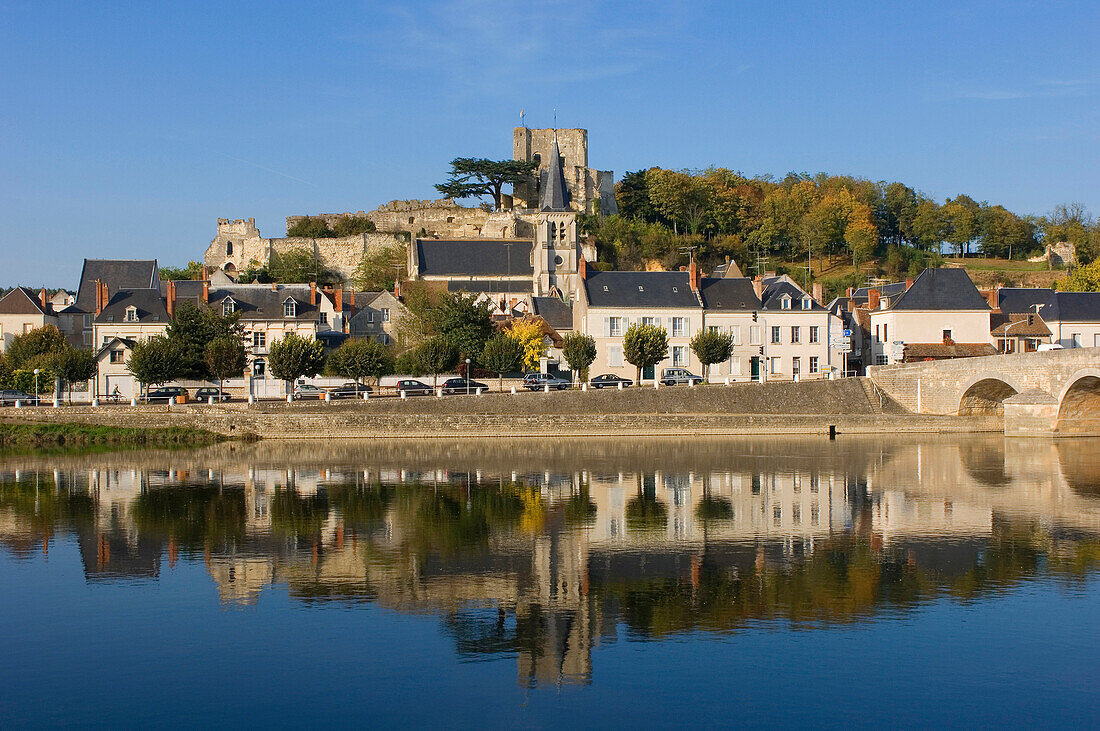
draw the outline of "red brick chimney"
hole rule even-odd
[[[310,304],[315,307],[318,303],[317,298],[317,287],[316,282],[310,282]]]
[[[176,286],[173,280],[169,280],[166,284],[166,307],[167,313],[170,319],[174,319],[176,299]]]
[[[880,293],[878,289],[870,289],[868,293],[868,309],[872,311],[879,309],[880,297]]]
[[[401,294],[400,283],[395,278],[394,289],[394,298],[400,300],[401,298]]]
[[[342,302],[343,293],[342,284],[337,284],[335,289],[334,296],[335,301],[334,306],[336,312],[343,312],[343,300]]]
[[[905,286],[906,292],[913,285],[914,281],[914,279],[910,277],[911,278],[906,278],[905,282]]]
[[[202,296],[203,302],[209,302],[209,280],[204,277],[202,281]]]
[[[688,271],[689,275],[689,283],[692,291],[697,292],[699,291],[700,281],[698,266],[693,258],[689,265]]]
[[[585,259],[582,255],[579,260],[578,271],[580,280],[583,281],[587,278],[587,264]]]
[[[819,303],[823,303],[824,296],[823,285],[822,283],[813,283],[812,288],[812,295],[813,299]]]
[[[761,276],[758,276],[754,278],[752,283],[753,285],[754,292],[757,298],[762,300],[764,292],[765,287]]]
[[[45,288],[41,288],[39,295],[39,299],[42,310],[47,310],[47,293]]]
[[[103,308],[103,282],[99,279],[94,280],[95,288],[95,306],[94,310],[96,317],[100,314]]]
[[[349,307],[353,312],[355,308],[355,293],[354,288],[349,292]]]
[[[846,296],[850,298],[854,296],[854,291],[855,291],[853,287],[849,287],[846,292]]]

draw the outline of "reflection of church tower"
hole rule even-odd
[[[569,191],[566,185],[563,166],[564,162],[555,134],[546,170],[541,173],[539,185],[539,214],[536,227],[536,244],[534,253],[537,295],[567,297],[575,292],[578,261],[578,253],[576,213],[570,209]]]

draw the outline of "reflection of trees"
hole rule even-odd
[[[244,537],[246,513],[244,492],[240,489],[224,489],[217,486],[191,485],[159,488],[143,492],[135,498],[130,509],[135,526],[140,532],[159,537],[172,537],[182,548],[197,550],[211,543],[235,544]]]
[[[329,500],[323,491],[315,495],[302,496],[293,488],[276,490],[270,505],[271,522],[273,531],[283,535],[304,538],[318,535],[330,512]]]
[[[511,532],[524,514],[524,503],[518,490],[512,485],[500,489],[478,485],[461,485],[447,484],[432,487],[417,485],[403,485],[398,488],[396,503],[402,523],[410,533],[409,543],[419,554],[436,553],[445,556],[485,547],[493,532]]]
[[[696,516],[702,520],[727,520],[732,519],[734,514],[732,501],[723,497],[715,497],[708,494],[705,494],[699,503],[696,509]]]
[[[387,511],[394,500],[396,492],[394,486],[381,484],[365,485],[350,483],[326,485],[326,491],[331,505],[342,517],[346,528],[363,532],[367,532],[384,520]]]
[[[586,484],[580,491],[566,500],[563,512],[565,524],[571,526],[586,526],[594,522],[597,516],[597,506],[590,498],[589,488]]]
[[[625,518],[628,529],[635,531],[657,530],[665,528],[667,521],[667,508],[656,496],[655,479],[651,476],[644,476],[639,480],[637,495],[625,504]]]
[[[39,475],[33,474],[23,476],[20,480],[0,481],[0,510],[10,511],[27,531],[43,535],[51,535],[56,528],[76,530],[94,521],[96,510],[94,501],[88,492],[57,488],[51,472]]]

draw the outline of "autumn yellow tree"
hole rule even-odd
[[[529,369],[537,369],[545,352],[545,338],[549,330],[547,323],[541,317],[528,315],[520,319],[512,320],[507,329],[508,335],[516,340],[522,345],[524,352],[524,368]]]

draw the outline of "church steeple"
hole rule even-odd
[[[543,180],[539,208],[543,211],[568,211],[568,196],[557,138],[555,131],[549,168]]]

